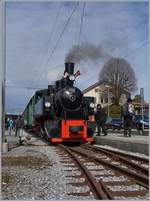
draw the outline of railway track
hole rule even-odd
[[[69,167],[69,171],[74,171],[72,170],[76,167],[81,173],[75,183],[73,177],[70,177],[70,183],[74,186],[88,186],[89,190],[85,193],[80,192],[75,192],[72,194],[83,196],[93,195],[95,199],[138,199],[136,198],[143,199],[148,199],[148,189],[149,191],[148,182],[148,170],[144,167],[139,165],[136,167],[133,162],[129,163],[129,159],[124,156],[117,156],[117,153],[110,153],[106,150],[100,150],[93,146],[89,146],[85,145],[78,147],[67,147],[59,144],[61,151],[62,161],[65,167]],[[67,162],[71,159],[71,163]],[[73,162],[74,165],[72,167],[72,160]],[[82,177],[83,182],[80,181]]]
[[[126,153],[113,150],[109,150],[109,149],[103,147],[103,148],[95,146],[88,145],[86,144],[87,145],[82,145],[82,147],[86,147],[91,149],[100,150],[105,150],[111,152],[109,153],[117,154],[117,156],[121,156],[132,159],[133,160],[135,160],[146,164],[146,166],[149,162],[150,161],[146,158],[144,158],[140,156],[141,157],[134,155],[133,155]]]
[[[137,172],[138,171],[143,175],[149,176],[149,160],[145,158],[140,157],[125,153],[119,152],[113,150],[109,150],[107,149],[94,146],[88,145],[82,145],[82,147],[88,150],[90,150],[94,152],[95,153],[103,155],[104,157],[107,156],[112,158],[114,160],[123,163],[129,167],[127,168],[135,168]]]

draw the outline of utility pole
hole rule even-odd
[[[1,98],[0,102],[1,106],[1,130],[0,128],[2,139],[2,150],[3,152],[7,152],[8,150],[8,145],[6,141],[5,140],[5,86],[6,76],[6,72],[5,67],[6,69],[5,62],[6,58],[5,57],[6,54],[5,49],[5,41],[6,43],[5,36],[6,38],[5,29],[6,24],[5,21],[5,2],[6,1],[2,0],[0,2],[0,28],[1,32],[0,39],[0,57],[1,73],[1,88],[0,90],[1,94]]]
[[[144,110],[143,106],[144,102],[144,89],[142,88],[140,88],[140,92],[141,104],[141,109],[142,121],[144,121]],[[142,124],[143,126],[143,131],[144,129],[144,124]]]
[[[109,90],[110,86],[109,85],[105,85],[105,86],[107,89],[107,95],[108,101],[107,108],[108,106],[107,110],[108,118],[110,116],[109,103],[110,105],[109,96]]]

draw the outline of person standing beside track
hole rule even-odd
[[[14,123],[12,119],[8,119],[8,126],[9,134],[11,137],[12,128],[13,130],[13,125]]]
[[[20,136],[23,128],[24,123],[23,125],[23,120],[20,118],[19,117],[16,121],[16,129],[15,136]]]
[[[132,99],[130,98],[129,97],[127,101],[123,106],[122,114],[124,121],[124,136],[127,137],[127,136],[131,137],[131,133],[133,121],[134,113],[134,107],[132,103]]]
[[[102,133],[103,131],[105,137],[107,134],[106,128],[105,127],[105,123],[107,119],[107,116],[104,110],[101,106],[102,105],[98,104],[97,107],[95,114],[94,113],[96,124],[97,122],[98,136],[100,136],[101,130],[102,127]]]

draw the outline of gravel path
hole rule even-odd
[[[82,184],[85,180],[84,178],[78,177],[81,173],[76,167],[74,163],[69,159],[67,155],[60,156],[57,147],[53,146],[47,146],[47,143],[38,138],[31,136],[31,139],[28,141],[26,146],[20,146],[11,150],[11,151],[6,154],[2,154],[2,199],[5,200],[42,200],[48,200],[52,199],[57,200],[61,199],[66,200],[76,200],[74,199],[83,200],[93,200],[94,198],[92,192],[90,192],[90,196],[80,196],[70,195],[73,193],[85,193],[90,191],[89,186],[82,186]],[[105,171],[104,173],[108,175],[107,180],[115,180],[115,177],[109,176],[110,173]],[[68,183],[81,183],[81,186],[72,186],[72,185]],[[91,169],[92,162],[88,162],[88,168]],[[95,169],[102,169],[98,165]],[[65,162],[67,158],[67,163],[62,163],[63,159]],[[110,149],[110,147],[104,146]],[[121,180],[125,180],[122,177]],[[95,174],[94,170],[92,173]]]
[[[14,149],[9,152],[3,156],[2,165],[2,200],[13,200],[20,199],[18,200],[28,199],[41,200],[57,199],[55,200],[62,199],[94,199],[92,194],[90,197],[85,196],[85,197],[69,195],[67,193],[81,192],[85,192],[89,190],[88,187],[84,189],[78,187],[78,189],[66,183],[69,181],[66,177],[66,172],[63,165],[60,161],[60,157],[58,155],[56,151],[58,147],[50,146],[46,146],[21,146]],[[73,169],[72,174],[74,170]]]

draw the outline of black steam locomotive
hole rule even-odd
[[[62,79],[56,81],[54,85],[49,85],[48,89],[37,91],[30,101],[25,111],[23,116],[29,116],[25,114],[30,114],[30,124],[32,121],[32,128],[34,125],[34,130],[39,133],[45,137],[51,142],[77,141],[88,142],[93,142],[93,136],[95,129],[95,123],[92,118],[94,113],[94,97],[84,97],[82,91],[78,88],[74,86],[75,78],[81,74],[78,70],[75,74],[74,71],[74,63],[70,62],[71,63],[65,63],[65,70]],[[25,118],[28,120],[27,124],[29,124],[29,118]]]

